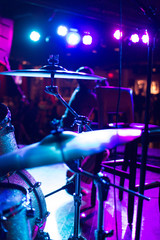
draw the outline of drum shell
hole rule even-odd
[[[0,130],[0,155],[4,155],[3,154],[11,152],[18,149],[17,144],[15,137],[15,135],[13,131],[11,132],[10,133],[7,127],[5,128]]]
[[[2,169],[0,169],[0,182],[2,183],[15,184],[14,186],[23,188],[26,192],[29,188],[33,188],[33,189],[29,194],[31,201],[32,206],[35,210],[35,214],[33,218],[29,218],[29,223],[28,230],[31,229],[32,233],[32,238],[33,240],[36,236],[39,229],[39,228],[43,230],[45,226],[46,220],[46,218],[48,214],[46,206],[46,204],[44,196],[40,187],[36,188],[33,187],[36,183],[35,179],[30,175],[28,171],[24,170],[19,171],[15,172],[5,172],[4,173]],[[1,104],[0,107],[0,111],[1,109],[7,114],[4,114],[4,119],[1,119],[0,126],[0,155],[11,152],[18,149],[17,143],[15,137],[14,131],[14,127],[11,124],[11,115],[9,110],[5,105]],[[14,218],[15,220],[13,225],[16,224],[15,222],[19,223],[18,216],[15,215]],[[15,229],[12,229],[12,231],[15,231],[16,227],[15,225]],[[27,210],[23,210],[24,213]],[[12,219],[12,224],[13,222],[13,217]],[[12,232],[11,235],[13,235]],[[10,226],[9,222],[8,223]]]
[[[29,219],[30,224],[32,232],[32,239],[34,239],[37,234],[37,231],[39,227],[42,231],[45,227],[46,221],[46,219],[48,215],[45,198],[40,187],[36,188],[34,188],[33,187],[36,182],[35,180],[28,171],[24,170],[22,170],[14,173],[3,181],[3,182],[7,183],[7,182],[18,185],[23,187],[27,190],[32,187],[33,191],[29,193],[29,194],[31,201],[32,207],[35,211],[35,213],[34,217]],[[37,220],[40,220],[40,225],[38,224],[38,228],[37,228],[36,225]]]
[[[4,240],[15,240],[20,239],[27,240],[31,240],[31,231],[26,213],[27,195],[27,194],[26,190],[22,187],[15,184],[4,183],[0,183],[0,207],[1,217],[2,215],[4,220],[2,222],[3,228],[7,231],[4,235],[4,231],[0,231],[0,238]]]
[[[1,115],[3,115],[0,122],[0,156],[7,153],[17,150],[18,148],[15,136],[13,124],[12,126],[11,121],[11,115],[10,111],[7,106],[3,105],[5,104],[0,104],[0,109]],[[0,169],[0,180],[4,178],[8,173],[9,172],[6,172],[2,169]]]

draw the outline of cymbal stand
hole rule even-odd
[[[107,198],[109,189],[109,186],[112,186],[121,190],[127,192],[132,195],[135,196],[139,197],[141,199],[150,201],[149,200],[151,199],[139,193],[135,192],[131,190],[126,189],[122,187],[111,183],[108,177],[103,175],[102,173],[97,173],[99,174],[95,175],[86,171],[81,168],[80,168],[76,170],[78,171],[77,172],[93,179],[95,182],[98,188],[99,207],[98,210],[98,223],[97,230],[95,230],[95,240],[104,240],[108,237],[111,237],[113,234],[113,230],[111,230],[108,232],[104,231],[103,226],[103,218],[104,202]]]
[[[147,156],[149,140],[149,126],[148,128],[149,122],[149,116],[150,98],[151,92],[150,92],[152,77],[152,73],[153,55],[153,51],[155,47],[156,37],[160,29],[159,20],[156,15],[156,8],[154,9],[151,5],[149,6],[145,5],[142,0],[134,0],[138,7],[142,12],[148,19],[148,24],[147,29],[149,37],[148,51],[147,62],[147,81],[146,98],[145,117],[145,121],[144,119],[145,126],[144,131],[142,135],[142,155],[140,173],[140,184],[139,191],[142,195],[144,193],[145,187],[146,166],[147,160]],[[138,203],[137,216],[135,240],[139,240],[140,238],[141,224],[142,216],[143,204],[143,200],[139,198]]]
[[[45,88],[45,92],[49,94],[53,95],[58,98],[57,99],[61,101],[64,106],[68,108],[71,113],[75,116],[75,122],[78,126],[78,131],[80,134],[83,130],[84,126],[85,126],[87,130],[91,131],[92,130],[89,126],[88,123],[90,122],[87,118],[87,117],[79,115],[73,109],[73,108],[68,105],[68,104],[62,97],[58,92],[58,86],[55,86],[54,83],[54,74],[55,73],[51,74],[51,86],[46,86]],[[80,174],[78,173],[76,173],[75,180],[75,184],[74,203],[75,208],[74,211],[74,231],[73,235],[69,237],[69,240],[76,240],[80,239],[85,240],[85,238],[81,236],[79,236],[80,222],[80,213],[81,197],[80,178]],[[80,168],[81,166],[81,159],[76,160],[77,168]],[[54,65],[53,66],[54,68]]]

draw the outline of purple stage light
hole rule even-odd
[[[115,39],[116,38],[118,41],[122,36],[123,35],[122,32],[120,30],[116,30],[113,35]]]
[[[134,43],[138,43],[139,42],[139,38],[138,34],[132,34],[130,38],[130,40]]]
[[[150,43],[149,42],[149,36],[147,30],[144,35],[142,37],[142,42],[146,44]]]

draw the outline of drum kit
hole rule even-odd
[[[51,165],[61,163],[75,162],[76,183],[74,201],[75,205],[74,214],[74,233],[68,239],[85,239],[79,234],[80,214],[80,175],[83,174],[92,178],[96,181],[98,186],[104,186],[98,188],[101,192],[103,187],[108,189],[109,181],[98,175],[95,176],[81,169],[81,161],[82,157],[92,155],[103,151],[106,149],[111,149],[121,144],[124,144],[141,136],[141,129],[108,129],[92,131],[88,124],[88,119],[83,116],[79,116],[65,101],[59,94],[57,88],[54,84],[55,78],[92,80],[99,81],[104,80],[105,78],[94,75],[69,71],[55,64],[51,59],[48,65],[38,69],[19,70],[3,72],[1,74],[9,76],[43,77],[51,79],[51,85],[46,87],[45,91],[50,94],[54,95],[68,108],[78,121],[78,133],[68,131],[64,131],[58,126],[47,136],[39,142],[18,149],[15,143],[13,134],[14,130],[11,126],[10,119],[7,114],[4,119],[0,123],[0,146],[1,150],[0,163],[0,175],[1,179],[0,188],[0,233],[1,239],[13,240],[20,239],[26,240],[37,239],[39,234],[43,232],[48,214],[44,197],[39,184],[34,179],[24,168],[32,168],[40,166]],[[103,229],[103,199],[100,199],[101,204],[99,215],[99,225],[95,235],[96,240],[102,240],[109,236]],[[137,196],[148,200],[144,195],[131,192]],[[90,131],[83,132],[83,125]],[[38,239],[49,239],[49,236],[44,236]],[[130,193],[130,190],[121,189],[124,190]],[[112,184],[113,187],[119,187]]]

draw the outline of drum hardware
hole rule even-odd
[[[14,240],[19,239],[30,240],[31,238],[31,233],[29,228],[28,230],[28,221],[26,217],[27,194],[27,191],[21,186],[19,186],[15,184],[2,182],[1,184],[0,182],[0,203],[1,217],[1,226],[0,233],[1,239],[6,240]]]
[[[42,220],[42,218],[36,218],[35,222],[34,229],[33,229],[36,234],[34,238],[34,234],[32,237],[33,239],[35,238],[37,240],[50,240],[50,237],[48,233],[43,231],[43,226],[45,223],[47,219],[47,218],[50,214],[48,211]]]
[[[25,170],[21,170],[16,172],[6,179],[1,183],[2,187],[5,183],[5,189],[9,188],[10,185],[11,187],[14,183],[14,187],[12,191],[14,191],[14,188],[19,189],[25,193],[26,199],[25,205],[24,208],[25,213],[20,213],[22,212],[17,213],[16,221],[13,217],[7,220],[5,225],[8,229],[9,228],[8,234],[12,235],[13,236],[15,234],[16,228],[14,230],[11,226],[16,223],[19,229],[26,228],[28,229],[24,231],[26,231],[31,232],[31,236],[28,240],[36,240],[45,239],[46,238],[42,238],[43,232],[45,226],[46,220],[49,215],[49,212],[47,212],[45,199],[42,192],[40,187],[38,187],[40,183],[36,183],[34,178]],[[22,215],[21,214],[25,215],[25,218],[29,220],[29,225],[31,229],[28,228],[28,224],[24,223],[24,227],[23,225],[18,218],[18,215]],[[18,195],[19,194],[16,195],[11,192],[9,196],[13,196],[14,197]],[[37,237],[39,233],[40,231],[41,233],[41,238]],[[7,199],[7,195],[6,197],[3,197],[3,199]],[[33,190],[29,192],[28,188],[29,189]],[[5,210],[5,217],[7,213]],[[4,207],[6,204],[8,203],[4,203]],[[47,234],[44,231],[44,235]],[[6,239],[4,238],[0,238],[1,239]],[[22,238],[19,239],[23,239],[23,236]]]
[[[50,193],[45,195],[45,198],[50,196],[62,190],[66,189],[71,185],[75,183],[72,181],[69,182],[65,185],[58,189]]]
[[[41,182],[37,182],[32,186],[34,187],[30,187],[28,190],[30,194],[35,188],[37,188],[41,186]]]
[[[93,80],[98,81],[106,80],[106,78],[105,77],[101,77],[96,75],[88,74],[80,72],[69,71],[62,67],[57,64],[59,64],[59,60],[57,55],[51,55],[49,59],[48,60],[49,65],[46,65],[42,67],[39,69],[30,69],[14,70],[2,72],[0,72],[1,75],[15,76],[28,77],[38,77],[51,78],[52,80],[56,78],[63,79],[68,79]]]
[[[111,186],[115,188],[117,188],[130,194],[136,196],[141,199],[149,201],[151,199],[141,194],[125,188],[114,184],[110,182],[109,178],[101,172],[96,175],[93,174],[86,171],[81,168],[80,168],[75,171],[80,173],[78,174],[81,174],[91,178],[94,180],[98,190],[98,197],[99,201],[98,212],[98,217],[97,230],[95,230],[95,240],[104,240],[108,237],[112,237],[113,235],[113,230],[108,231],[104,231],[103,226],[103,217],[104,205],[104,201],[106,201],[108,195],[109,187]]]
[[[3,215],[1,212],[0,217],[0,239],[6,239],[6,236],[7,232],[6,228],[5,228],[3,223],[5,223],[3,222],[7,220],[8,219],[4,216]]]
[[[57,131],[52,132],[52,134],[47,137],[40,142],[21,149],[16,152],[0,157],[0,165],[2,165],[2,168],[20,169],[56,163],[53,159],[54,152],[57,157],[56,162],[64,162],[73,160],[77,159],[76,162],[77,169],[81,169],[81,157],[86,156],[103,151],[106,148],[112,148],[118,144],[125,143],[134,139],[141,136],[141,130],[134,130],[134,135],[130,128],[127,136],[126,128],[122,135],[120,135],[117,129],[112,129],[113,132],[108,131],[104,133],[96,131],[92,131],[88,124],[89,122],[87,118],[83,116],[79,116],[67,103],[58,93],[58,87],[54,85],[55,78],[61,78],[97,80],[104,80],[105,78],[100,77],[83,73],[77,73],[69,72],[65,70],[58,69],[57,60],[51,59],[54,61],[49,61],[49,65],[44,67],[40,69],[28,70],[21,70],[6,72],[0,74],[8,75],[36,77],[47,77],[51,78],[51,86],[46,86],[45,91],[49,94],[56,96],[70,111],[74,115],[76,120],[75,122],[78,126],[78,130],[79,134],[64,132],[58,130],[59,126],[57,126]],[[73,235],[69,237],[69,240],[85,239],[81,236],[79,236],[80,210],[81,201],[80,184],[80,172],[76,173],[75,183],[74,206],[75,204],[74,219],[74,231]],[[88,135],[82,133],[84,126],[91,132],[87,132]],[[9,163],[5,167],[5,159],[8,159]],[[86,142],[85,136],[89,136],[89,141]],[[92,133],[96,135],[95,132],[98,133],[97,136],[92,135]]]
[[[46,220],[49,214],[47,211],[46,206],[45,200],[42,192],[40,188],[41,183],[35,181],[33,177],[25,170],[19,171],[4,171],[1,169],[0,179],[0,208],[1,212],[0,221],[0,239],[6,240],[9,236],[12,239],[23,239],[23,233],[24,235],[28,236],[27,240],[34,239],[36,238],[38,240],[37,236],[40,230],[41,232],[41,240],[46,238],[42,238],[43,228],[44,230]],[[17,144],[15,138],[14,132],[14,128],[11,124],[11,115],[10,111],[6,105],[0,103],[0,155],[18,150]],[[24,196],[17,202],[10,206],[8,199],[15,201],[22,192]],[[20,231],[18,230],[22,230],[21,236],[16,238],[16,231]],[[25,222],[20,223],[20,219],[17,218],[23,216],[23,221]],[[26,224],[24,219],[28,219]],[[30,237],[27,235],[33,235]],[[23,227],[24,229],[24,233],[23,232]],[[4,191],[1,190],[4,189]]]
[[[51,74],[51,85],[45,87],[45,92],[49,94],[53,95],[59,100],[60,100],[63,105],[67,108],[68,108],[71,113],[72,113],[76,120],[75,121],[78,127],[78,133],[81,133],[84,129],[84,125],[89,131],[93,130],[89,127],[88,122],[89,124],[87,117],[78,115],[74,109],[66,102],[58,92],[58,87],[54,85],[55,78],[54,74]],[[68,240],[76,240],[80,239],[85,240],[85,238],[79,235],[80,223],[80,208],[82,195],[81,197],[80,177],[80,173],[76,173],[75,180],[75,193],[73,194],[74,202],[74,230],[73,235],[70,236]],[[54,59],[55,58],[51,58],[52,61],[48,61],[54,69],[56,63],[58,62],[59,64],[59,59],[55,62]],[[81,158],[80,158],[76,160],[77,168],[81,167]]]

